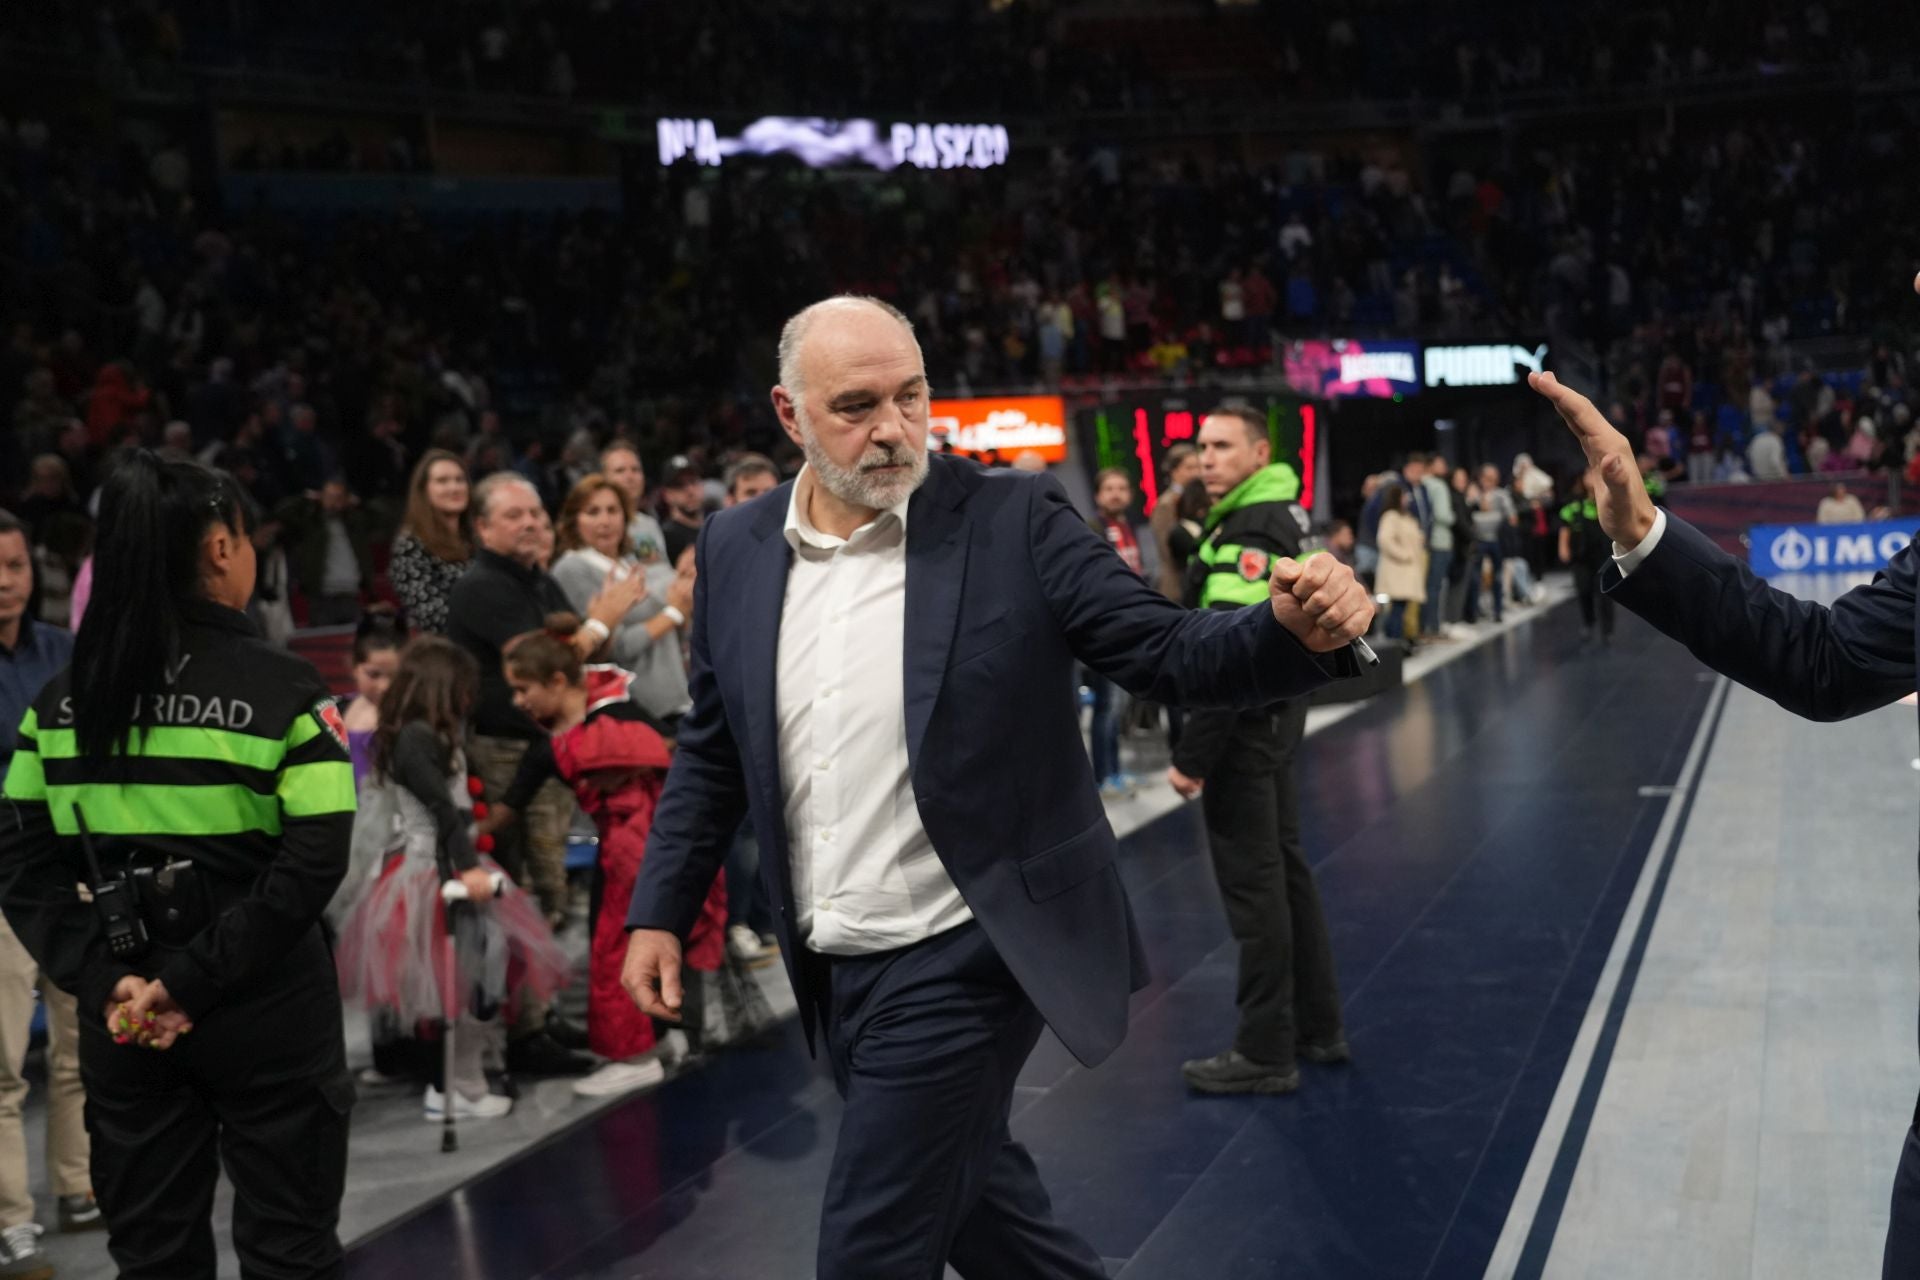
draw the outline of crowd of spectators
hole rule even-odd
[[[187,142],[162,136],[95,138],[31,115],[0,122],[0,237],[6,320],[30,324],[0,360],[0,396],[23,396],[0,482],[17,489],[84,396],[91,448],[130,420],[154,439],[169,418],[185,420],[198,448],[249,434],[240,406],[259,403],[269,437],[297,404],[314,410],[291,475],[260,475],[286,492],[316,490],[332,463],[364,500],[398,498],[407,458],[436,442],[476,447],[479,467],[520,466],[555,506],[595,442],[627,434],[656,465],[679,452],[715,473],[727,450],[777,446],[760,402],[771,332],[798,304],[840,290],[890,298],[916,319],[936,385],[956,392],[1131,375],[1181,380],[1217,371],[1270,371],[1286,341],[1317,336],[1561,339],[1592,346],[1636,432],[1660,426],[1662,409],[1689,444],[1697,410],[1707,412],[1714,451],[1745,452],[1751,383],[1793,373],[1792,341],[1883,333],[1896,351],[1909,236],[1898,215],[1920,191],[1897,157],[1911,148],[1912,125],[1892,111],[1865,121],[1774,115],[1771,122],[1616,130],[1596,140],[1518,139],[1498,158],[1425,170],[1407,154],[1299,151],[1263,168],[1150,159],[1103,148],[1025,158],[1002,172],[896,172],[848,184],[779,165],[711,173],[685,168],[628,187],[624,212],[430,218],[412,210],[328,216],[225,207]],[[1841,29],[1808,13],[1787,18],[1788,45],[1826,48],[1809,33]],[[160,21],[166,5],[132,5],[112,21]],[[1691,372],[1679,401],[1660,379],[1676,360]]]
[[[1394,335],[1585,342],[1607,375],[1607,402],[1663,480],[1730,480],[1912,461],[1907,279],[1911,125],[1891,109],[1853,128],[1820,115],[1517,144],[1497,163],[1421,173],[1404,154],[1299,151],[1261,169],[1139,157],[1110,148],[1037,157],[996,172],[895,172],[848,184],[786,167],[680,171],[629,188],[625,211],[431,218],[414,211],[328,215],[226,207],[188,142],[146,128],[106,136],[30,114],[0,120],[0,406],[12,428],[0,446],[0,484],[33,526],[49,617],[83,584],[85,501],[116,446],[134,440],[216,460],[249,485],[286,554],[279,570],[305,621],[337,620],[382,583],[415,460],[440,447],[477,479],[504,469],[523,475],[553,512],[616,436],[665,479],[667,539],[733,457],[752,450],[797,465],[763,408],[772,332],[797,305],[839,290],[881,295],[912,315],[941,390],[1092,384],[1119,374],[1182,381],[1215,371],[1272,372],[1285,342],[1309,337]],[[1869,366],[1839,378],[1797,368],[1793,343],[1837,334],[1880,339]],[[1782,16],[1792,48],[1838,48],[1845,24],[1810,10]],[[170,20],[167,4],[106,5],[99,32]],[[399,540],[401,573],[417,573],[421,538]],[[572,18],[616,20],[621,5],[586,5]],[[452,21],[457,11],[422,5],[423,20]],[[140,49],[178,44],[147,28]],[[523,24],[545,6],[502,9]],[[1778,22],[1753,27],[1772,48]]]
[[[16,6],[0,19],[0,36],[85,53],[109,78],[164,85],[186,66],[269,70],[393,85],[560,100],[630,103],[675,112],[753,111],[770,113],[969,112],[1013,116],[1368,99],[1485,105],[1544,91],[1593,93],[1729,77],[1830,73],[1858,81],[1910,72],[1915,18],[1909,11],[1848,0],[1756,4],[1719,0],[1678,8],[1539,7],[1509,0],[1439,11],[1403,0],[1223,5],[1180,0],[1121,6],[1063,0],[983,0],[900,5],[868,0],[713,0],[697,5],[661,5],[631,0],[426,0],[395,6],[373,0],[112,0],[87,6]]]
[[[1522,453],[1507,472],[1493,463],[1454,466],[1444,455],[1415,452],[1397,469],[1366,476],[1356,526],[1339,521],[1341,538],[1351,540],[1354,567],[1388,606],[1384,623],[1386,638],[1418,645],[1456,640],[1481,622],[1501,623],[1508,605],[1530,606],[1542,600],[1540,581],[1554,560],[1552,539],[1565,520],[1555,506],[1556,480]]]
[[[1311,155],[1264,173],[1176,164],[1125,166],[1110,151],[1007,175],[898,175],[856,186],[770,172],[658,188],[625,218],[596,213],[439,226],[412,211],[326,220],[217,208],[176,143],[96,142],[25,116],[0,128],[0,234],[8,245],[0,385],[11,390],[0,474],[44,548],[43,589],[56,612],[85,555],[84,502],[112,448],[131,439],[206,456],[238,474],[270,513],[308,618],[345,618],[343,600],[373,588],[404,504],[411,465],[429,446],[447,449],[473,477],[515,469],[554,511],[611,437],[629,438],[678,494],[749,449],[795,464],[759,405],[768,334],[803,301],[842,289],[892,297],[915,318],[937,386],[959,390],[1136,374],[1182,378],[1224,365],[1260,370],[1289,336],[1366,330],[1508,337],[1560,330],[1606,342],[1614,417],[1641,440],[1664,478],[1728,479],[1911,461],[1906,344],[1889,324],[1906,298],[1903,231],[1892,206],[1859,196],[1837,176],[1900,149],[1894,125],[1846,141],[1777,125],[1542,152],[1520,178],[1455,174],[1443,198],[1430,197],[1400,166]],[[1865,370],[1831,379],[1792,368],[1791,338],[1878,329],[1887,335]],[[345,520],[348,539],[314,549],[332,520]]]

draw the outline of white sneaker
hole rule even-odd
[[[44,1233],[44,1227],[36,1223],[30,1222],[3,1229],[0,1236],[4,1243],[8,1263],[6,1275],[51,1275],[53,1270],[39,1244],[39,1239]]]
[[[589,1098],[606,1097],[658,1085],[665,1079],[665,1068],[656,1058],[638,1061],[613,1062],[574,1082],[573,1091],[578,1096]]]
[[[454,1119],[459,1120],[482,1120],[502,1118],[513,1110],[513,1100],[506,1096],[489,1093],[478,1100],[469,1099],[455,1090],[454,1095]],[[429,1084],[425,1092],[423,1118],[430,1122],[444,1122],[446,1099],[439,1089]]]
[[[690,1056],[690,1047],[685,1031],[673,1027],[656,1044],[655,1057],[664,1067],[672,1067]]]
[[[729,951],[735,959],[745,963],[761,959],[766,955],[766,949],[762,944],[757,933],[746,924],[734,924],[727,929],[727,943]]]

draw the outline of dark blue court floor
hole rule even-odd
[[[1482,1275],[1666,802],[1638,788],[1673,784],[1712,687],[1685,653],[1626,616],[1611,651],[1579,652],[1574,612],[1563,607],[1364,707],[1310,739],[1302,772],[1304,828],[1329,915],[1355,1064],[1307,1068],[1303,1090],[1293,1098],[1196,1099],[1181,1084],[1178,1063],[1225,1047],[1232,1030],[1233,955],[1211,880],[1197,806],[1174,812],[1125,840],[1121,865],[1153,964],[1155,982],[1136,996],[1129,1040],[1101,1069],[1083,1070],[1048,1036],[1023,1075],[1013,1130],[1033,1151],[1062,1219],[1085,1235],[1126,1280],[1476,1278]],[[353,1277],[456,1275],[493,1278],[611,1276],[672,1280],[802,1280],[813,1275],[814,1222],[839,1112],[830,1082],[790,1024],[763,1046],[724,1053],[708,1067],[598,1115],[357,1246],[349,1258]]]

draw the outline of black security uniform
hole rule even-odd
[[[1582,617],[1583,634],[1591,636],[1597,623],[1603,641],[1610,641],[1614,627],[1614,604],[1611,596],[1600,589],[1601,575],[1612,556],[1612,541],[1601,528],[1596,501],[1589,497],[1568,503],[1560,510],[1559,519],[1568,536],[1571,569]]]
[[[1206,781],[1201,798],[1215,873],[1233,936],[1240,946],[1236,1001],[1240,1015],[1234,1048],[1254,1062],[1292,1069],[1298,1043],[1330,1046],[1343,1040],[1340,1004],[1327,928],[1314,879],[1301,844],[1294,763],[1304,732],[1309,701],[1302,697],[1254,711],[1191,711],[1171,762],[1182,774]],[[1199,550],[1187,568],[1187,606],[1235,609],[1266,598],[1273,559],[1300,556],[1308,549],[1305,515],[1292,500],[1298,487],[1290,468],[1278,465],[1263,469],[1220,500],[1211,513]]]
[[[233,1239],[246,1277],[327,1277],[343,1272],[337,1228],[354,1086],[345,1065],[340,994],[330,951],[318,922],[346,870],[355,794],[343,727],[312,666],[261,641],[244,615],[202,600],[183,604],[182,647],[164,693],[147,701],[131,748],[106,759],[82,756],[75,743],[70,669],[47,686],[23,721],[0,812],[0,907],[47,977],[79,999],[82,1066],[95,1191],[110,1227],[109,1249],[124,1278],[212,1276],[217,1261],[209,1216],[220,1163],[234,1185]],[[109,952],[99,911],[75,890],[88,875],[75,810],[83,814],[108,881],[124,870],[190,860],[192,869],[143,878],[143,916],[156,935],[147,955],[122,962]],[[113,1043],[103,1018],[115,985],[128,974],[161,979],[194,1026],[167,1051]]]

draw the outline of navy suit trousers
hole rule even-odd
[[[1009,1136],[1008,1116],[1015,1083],[1044,1023],[978,924],[972,922],[911,947],[870,956],[828,958],[831,1000],[824,1027],[835,1078],[845,1106],[822,1213],[817,1280],[940,1280],[948,1262],[967,1280],[1094,1280],[1106,1274],[1098,1257],[1086,1243],[1053,1221],[1050,1202],[1030,1155]]]
[[[1910,1127],[1906,1136],[1891,1199],[1891,1212],[1883,1265],[1883,1280],[1912,1280],[1920,1275],[1920,1126]]]

